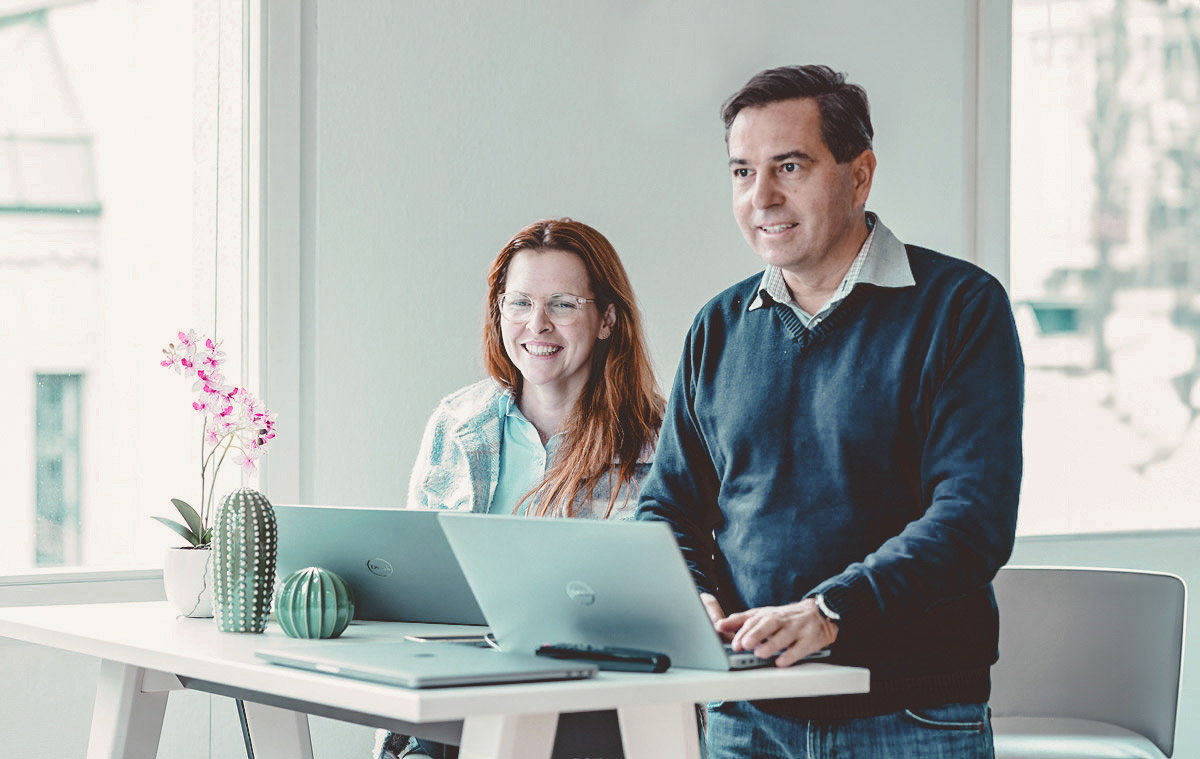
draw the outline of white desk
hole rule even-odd
[[[312,757],[307,713],[460,743],[462,759],[548,759],[559,712],[617,709],[627,759],[698,758],[694,702],[867,692],[869,685],[867,670],[811,662],[790,668],[728,673],[675,668],[663,674],[601,672],[591,680],[419,690],[390,687],[266,664],[252,656],[255,649],[308,643],[287,638],[273,622],[264,635],[220,633],[213,621],[177,618],[164,602],[0,608],[0,635],[102,659],[87,759],[143,759],[156,756],[169,691],[187,688],[245,699],[257,759]],[[389,623],[357,623],[337,641],[398,639],[407,632],[456,629],[448,626]],[[21,699],[19,686],[10,683],[2,698]]]

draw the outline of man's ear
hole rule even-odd
[[[604,340],[609,338],[616,325],[616,312],[614,304],[609,304],[604,313],[599,335],[599,339]]]
[[[872,150],[868,149],[863,151],[850,162],[850,176],[854,193],[854,208],[860,208],[865,206],[872,186],[874,172],[876,167],[876,158]]]

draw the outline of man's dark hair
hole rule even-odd
[[[845,82],[845,76],[824,65],[802,65],[781,67],[762,71],[754,76],[722,105],[721,113],[725,125],[727,142],[730,129],[738,113],[746,107],[759,107],[785,100],[807,98],[815,100],[820,114],[822,139],[838,163],[846,163],[872,147],[873,131],[870,119],[868,98],[863,87]]]

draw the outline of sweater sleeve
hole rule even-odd
[[[928,426],[921,455],[921,482],[926,511],[872,553],[809,591],[809,596],[822,592],[828,605],[841,615],[845,632],[874,629],[877,625],[899,623],[986,586],[1009,558],[1013,546],[1022,466],[1022,420],[1024,367],[1008,295],[996,280],[990,278],[960,303],[949,304],[934,344],[946,347],[930,351],[922,381],[929,399],[921,405]]]
[[[456,468],[454,459],[458,456],[458,452],[448,439],[450,419],[446,402],[442,401],[434,411],[426,425],[409,481],[407,503],[407,509],[425,510],[437,507],[450,484],[449,479]]]
[[[714,528],[719,520],[718,495],[718,479],[708,448],[694,412],[696,366],[702,355],[702,331],[694,323],[676,373],[667,406],[653,466],[642,485],[636,518],[640,520],[657,520],[666,522],[671,528],[698,589],[702,592],[715,593],[716,579]]]

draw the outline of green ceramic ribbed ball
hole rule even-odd
[[[275,594],[274,605],[276,619],[287,636],[295,638],[337,638],[348,626],[354,615],[354,595],[350,586],[336,573],[322,568],[310,567],[294,572],[281,582]]]

